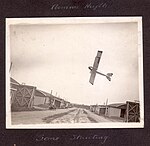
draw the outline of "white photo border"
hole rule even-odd
[[[6,18],[6,48],[5,52],[6,56],[6,60],[5,64],[6,68],[6,86],[5,90],[6,94],[5,100],[6,98],[6,128],[9,129],[34,129],[62,129],[79,128],[83,129],[92,128],[144,128],[144,93],[143,72],[143,44],[142,23],[142,18],[141,16],[139,17],[75,17],[47,18]],[[140,122],[138,123],[124,123],[116,122],[104,123],[106,122],[98,123],[94,123],[88,124],[88,123],[68,124],[31,124],[23,125],[25,124],[19,125],[12,125],[11,122],[11,110],[10,106],[11,102],[10,95],[10,75],[9,71],[10,63],[10,47],[11,49],[10,42],[10,26],[13,25],[36,25],[41,24],[39,25],[52,24],[84,24],[88,23],[88,24],[109,23],[125,23],[128,22],[134,22],[138,23],[138,51],[139,79],[139,91],[140,111]]]

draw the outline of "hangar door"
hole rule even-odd
[[[23,85],[19,85],[21,86],[18,86],[18,88],[16,92],[15,97],[12,98],[14,98],[13,102],[14,101],[12,105],[12,106],[19,107],[30,107],[31,106],[31,102],[33,98],[35,89],[35,87]]]
[[[126,116],[126,122],[140,122],[140,112],[139,103],[133,102],[131,102],[127,101],[127,105]]]

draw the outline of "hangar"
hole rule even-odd
[[[107,106],[105,115],[109,117],[119,117],[124,118],[126,111],[126,104],[124,103],[117,103],[113,104],[110,104]]]
[[[35,106],[41,106],[49,108],[49,107],[54,108],[61,108],[63,104],[68,103],[62,99],[52,95],[52,93],[48,93],[44,91],[37,89],[37,87],[29,85],[21,84],[12,78],[10,78],[10,89],[11,103],[11,107],[12,111],[24,110],[28,110],[33,108]]]

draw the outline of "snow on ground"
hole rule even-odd
[[[86,110],[84,111],[87,112],[88,117],[92,120],[92,119],[96,121],[97,123],[102,122],[113,122],[111,120],[104,117],[96,114],[90,111]]]
[[[51,123],[75,123],[75,117],[78,112],[77,108],[76,110],[75,110],[72,112],[68,113],[68,114],[57,118],[51,121]]]
[[[41,124],[46,123],[43,120],[43,118],[57,114],[63,113],[67,111],[69,111],[74,109],[76,108],[71,108],[67,109],[60,109],[54,110],[38,111],[32,111],[16,112],[12,112],[12,117],[11,115],[12,121],[12,125],[25,124]]]
[[[44,124],[48,123],[52,124],[61,123],[92,123],[109,122],[118,122],[118,120],[113,119],[106,117],[98,115],[88,110],[80,108],[70,108],[66,109],[58,109],[54,110],[38,111],[32,111],[16,112],[12,112],[12,125],[25,124]]]
[[[83,111],[87,112],[89,118],[91,118],[97,122],[123,122],[123,119],[119,118],[114,119],[116,118],[107,117],[100,115],[98,115],[90,111],[86,110]]]

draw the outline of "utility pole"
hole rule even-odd
[[[107,97],[106,103],[105,107],[106,106],[105,112],[105,116],[109,115],[108,114],[108,105],[107,107],[108,103],[108,99]]]

